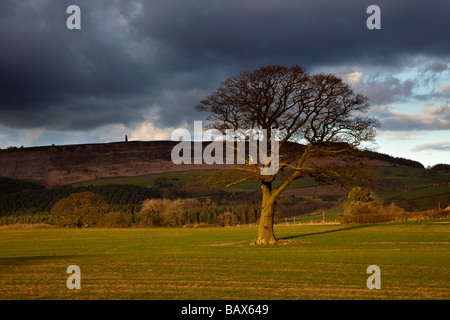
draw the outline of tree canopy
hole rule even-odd
[[[62,199],[55,204],[50,211],[52,215],[56,216],[62,226],[81,228],[93,227],[110,211],[110,207],[103,196],[89,192],[83,192],[77,193],[71,195],[67,198]]]
[[[261,209],[260,226],[256,243],[261,244],[274,243],[273,226],[274,207],[278,196],[292,181],[309,175],[321,183],[349,183],[358,178],[356,164],[360,164],[356,150],[365,142],[373,141],[378,125],[378,121],[365,115],[370,106],[367,97],[357,93],[339,77],[331,74],[317,74],[311,75],[301,66],[290,66],[268,65],[255,70],[241,73],[224,81],[217,90],[202,100],[195,108],[199,111],[209,112],[207,129],[215,129],[224,134],[229,130],[245,130],[249,132],[263,129],[267,134],[268,149],[277,157],[279,171],[272,174],[261,174],[261,169],[270,165],[260,161],[246,161],[247,168],[241,168],[238,182],[256,178],[261,184],[263,195]],[[283,176],[283,182],[275,188],[272,184],[278,174]],[[276,149],[272,148],[274,139],[276,139]]]

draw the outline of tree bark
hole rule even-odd
[[[264,245],[273,244],[277,241],[274,235],[273,229],[274,221],[274,213],[276,198],[272,193],[271,183],[262,185],[262,200],[260,221],[259,225],[258,234],[255,244],[260,245]]]

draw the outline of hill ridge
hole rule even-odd
[[[37,182],[49,187],[71,184],[105,178],[137,176],[154,173],[223,168],[231,165],[174,165],[171,160],[171,149],[180,142],[167,140],[147,141],[133,141],[123,142],[92,143],[80,144],[41,146],[22,148],[12,147],[0,150],[0,177],[4,177]],[[362,151],[362,156],[370,160],[372,165],[385,166],[402,166],[424,168],[422,164],[416,161],[394,157],[372,151]]]

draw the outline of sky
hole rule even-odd
[[[194,107],[205,97],[217,89],[222,81],[244,71],[251,71],[263,65],[301,65],[311,73],[332,73],[342,78],[358,92],[367,96],[371,107],[369,114],[381,121],[374,151],[418,161],[427,166],[450,162],[450,12],[449,0],[370,0],[94,0],[13,0],[0,2],[0,148],[123,141],[126,134],[129,140],[170,140],[172,132],[178,128],[192,129],[194,121],[205,121],[207,114],[197,112]],[[66,10],[71,4],[80,7],[80,29],[68,29],[67,24],[73,13]],[[380,7],[380,29],[368,29],[367,24],[374,12],[366,12],[370,4]]]

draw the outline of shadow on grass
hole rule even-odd
[[[374,225],[372,224],[368,224],[366,225],[356,225],[344,227],[342,228],[329,230],[311,233],[306,233],[297,235],[282,237],[276,239],[281,240],[286,240],[298,238],[306,236],[310,236],[323,234],[330,233],[345,231],[349,230],[365,228],[372,226]]]
[[[10,257],[6,257],[0,258],[0,263],[13,263],[11,264],[17,263],[32,262],[36,262],[42,260],[53,260],[62,259],[67,260],[76,259],[84,257],[91,257],[94,255],[49,255],[47,256],[28,256]]]

